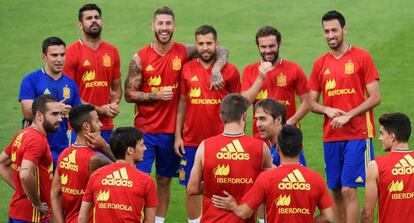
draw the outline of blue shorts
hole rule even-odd
[[[8,222],[9,223],[32,223],[30,222],[24,221],[15,219],[9,217]],[[47,223],[51,221],[45,221],[47,222],[41,222],[43,223]]]
[[[192,168],[194,164],[195,155],[197,150],[197,147],[189,147],[185,146],[184,148],[185,150],[185,154],[183,154],[183,156],[180,161],[179,170],[179,183],[182,185],[187,186],[190,176]]]
[[[100,135],[104,138],[107,143],[109,144],[110,138],[112,134],[113,130],[101,130],[101,131]]]
[[[366,178],[365,171],[368,164],[374,157],[374,153],[372,143],[372,139],[363,139],[359,140],[340,141],[332,142],[324,142],[324,149],[325,169],[328,187],[333,190],[341,189],[343,187],[364,187]]]
[[[276,145],[272,145],[274,146],[270,147],[270,150],[272,158],[272,162],[275,166],[279,166],[280,164],[280,155],[279,157],[278,151]],[[302,148],[299,154],[299,162],[302,166],[306,166],[306,161],[304,153]]]
[[[144,154],[144,160],[136,164],[136,167],[140,170],[146,173],[151,173],[152,166],[155,159],[156,174],[166,177],[177,177],[177,173],[179,165],[179,156],[175,154],[173,146],[174,146],[174,134],[154,134],[148,133],[144,135],[144,143],[146,147]]]

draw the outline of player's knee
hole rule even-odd
[[[344,199],[349,201],[356,200],[357,198],[357,192],[356,188],[348,187],[344,187],[341,189],[341,193]]]
[[[166,177],[157,175],[156,178],[156,180],[158,188],[169,188],[171,183],[171,179],[170,177]]]

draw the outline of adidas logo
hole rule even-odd
[[[153,65],[148,65],[145,70],[146,71],[152,71],[155,69],[151,66]]]
[[[51,94],[50,90],[47,88],[46,88],[43,93],[44,95],[48,95]]]
[[[330,68],[327,68],[324,73],[324,75],[329,75],[331,73],[329,69]]]
[[[283,178],[281,183],[278,184],[278,188],[281,190],[308,190],[308,192],[311,188],[311,185],[305,181],[304,177],[298,169],[296,169],[289,173],[287,177]]]
[[[194,87],[196,88],[191,88],[189,93],[189,97],[191,98],[195,98],[200,97],[201,93],[201,89],[198,87]]]
[[[64,157],[60,163],[59,162],[59,167],[61,168],[70,170],[78,172],[78,165],[76,163],[76,151],[78,150],[73,150],[68,156]]]
[[[396,182],[392,181],[387,188],[389,192],[399,192],[403,190],[404,188],[404,182],[402,180],[400,181],[397,180]]]
[[[214,176],[228,176],[230,172],[230,170],[229,165],[218,165],[217,167],[213,169],[213,172]]]
[[[161,79],[160,75],[153,77],[149,77],[148,81],[148,85],[151,86],[159,86],[161,83]]]
[[[289,206],[291,202],[291,198],[290,195],[280,195],[275,201],[276,206]]]
[[[83,64],[83,66],[89,66],[92,64],[87,60],[85,60]]]
[[[97,196],[96,201],[108,201],[109,199],[109,195],[110,195],[109,191],[99,191],[98,195]]]
[[[409,154],[407,154],[400,160],[399,161],[392,170],[391,173],[394,175],[404,175],[413,174],[414,172],[414,161],[413,157]]]
[[[197,76],[198,75],[194,75],[190,80],[192,82],[198,82],[199,80]]]
[[[257,95],[256,98],[256,100],[261,100],[266,99],[268,98],[268,94],[267,89],[261,89]]]
[[[68,175],[62,174],[60,177],[60,182],[62,185],[66,185],[68,181]]]
[[[363,183],[364,181],[360,175],[355,181],[357,183]]]
[[[127,172],[125,167],[115,171],[111,174],[108,175],[101,181],[102,185],[116,186],[131,187],[133,186],[133,182],[129,180]]]
[[[216,154],[216,158],[218,159],[233,160],[248,160],[250,159],[250,155],[244,151],[244,150],[238,139],[237,139],[235,140],[234,140],[230,143],[226,145],[226,147],[221,148],[219,152]]]

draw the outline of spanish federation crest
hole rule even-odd
[[[70,88],[66,85],[63,89],[63,97],[66,99],[70,98]]]
[[[282,73],[280,73],[277,77],[277,86],[284,87],[282,86],[286,86],[287,82],[287,80],[286,75],[285,75]]]
[[[103,66],[108,67],[112,66],[111,65],[111,58],[106,52],[105,55],[103,57]]]
[[[345,64],[345,68],[344,73],[350,75],[354,73],[354,65],[350,60],[349,62]]]
[[[172,69],[175,70],[181,70],[181,59],[177,57],[175,57],[172,61]]]

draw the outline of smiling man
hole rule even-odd
[[[198,145],[205,139],[220,134],[223,130],[223,124],[220,118],[220,105],[223,98],[230,93],[238,93],[240,90],[240,76],[238,70],[234,65],[227,63],[221,71],[225,84],[222,90],[216,90],[210,89],[210,78],[212,75],[212,68],[217,59],[217,55],[216,48],[218,43],[216,30],[212,26],[206,25],[202,25],[196,29],[195,34],[198,58],[190,61],[185,64],[182,71],[179,102],[178,103],[177,117],[174,148],[177,155],[181,157],[179,172],[179,179],[181,185],[187,186]],[[197,223],[201,212],[201,201],[199,196],[187,196],[186,197],[187,214],[189,223]],[[202,113],[206,114],[203,116],[199,115]]]
[[[134,121],[136,127],[141,129],[145,132],[144,139],[147,148],[143,162],[137,164],[138,168],[147,173],[151,172],[153,163],[156,159],[156,176],[158,195],[161,203],[157,209],[157,215],[156,222],[162,223],[167,212],[170,196],[170,186],[171,178],[177,176],[177,172],[179,164],[179,158],[174,151],[174,136],[176,124],[176,115],[179,95],[178,95],[181,71],[184,63],[197,55],[195,44],[187,45],[175,42],[172,38],[175,31],[175,16],[173,11],[167,7],[163,7],[158,9],[154,12],[151,26],[154,33],[154,39],[152,43],[137,52],[133,56],[129,65],[129,70],[127,78],[125,82],[125,100],[130,103],[135,103],[136,113]],[[227,61],[227,50],[221,47],[217,47],[217,55],[216,60],[212,68],[209,87],[216,90],[220,89],[224,87],[224,82],[220,72]]]
[[[244,68],[242,76],[242,95],[248,99],[249,103],[255,105],[258,101],[269,98],[276,100],[284,104],[286,108],[287,124],[295,125],[308,113],[308,95],[309,91],[307,85],[307,80],[303,70],[298,64],[287,60],[280,57],[280,47],[282,43],[282,35],[276,28],[269,26],[264,26],[259,29],[256,34],[256,43],[262,60],[258,62],[249,65]],[[258,131],[253,121],[253,135],[259,139]],[[296,109],[296,97],[300,97],[301,105]]]
[[[313,112],[324,115],[323,135],[324,147],[325,168],[328,186],[332,191],[334,202],[335,221],[339,223],[344,222],[357,222],[359,215],[359,204],[357,196],[357,187],[365,187],[365,173],[366,165],[374,157],[372,143],[372,139],[375,135],[373,108],[380,104],[381,99],[379,85],[379,74],[369,53],[362,49],[351,45],[345,41],[346,26],[344,16],[336,11],[329,11],[322,18],[322,25],[324,37],[331,50],[319,58],[314,64],[309,82],[311,108]],[[323,97],[323,103],[318,103],[321,93]]]
[[[32,109],[33,100],[41,95],[51,95],[61,102],[60,104],[63,111],[63,119],[56,133],[48,133],[47,137],[54,163],[55,164],[59,155],[70,143],[68,136],[68,117],[69,110],[73,107],[81,104],[78,89],[75,82],[62,73],[63,67],[65,63],[65,44],[59,37],[49,37],[43,41],[41,57],[44,63],[44,67],[33,72],[24,77],[21,83],[19,96],[19,100],[21,104],[24,118],[23,123],[23,128],[28,127],[33,120]]]

